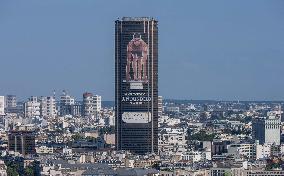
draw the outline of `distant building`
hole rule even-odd
[[[66,91],[63,91],[63,93],[60,98],[60,105],[71,105],[75,104],[75,98],[69,95],[68,95]]]
[[[159,132],[159,136],[158,140],[159,144],[159,154],[175,154],[179,153],[179,154],[185,151],[186,151],[186,134],[185,130],[182,128],[164,128]]]
[[[62,105],[60,108],[60,115],[63,116],[68,115],[77,116],[81,116],[82,114],[82,105],[78,103],[76,103],[72,105]]]
[[[234,155],[235,158],[242,158],[255,159],[256,155],[256,148],[255,144],[247,143],[242,143],[238,144],[232,144],[228,146],[228,153]]]
[[[67,94],[66,91],[63,91],[63,93],[60,98],[60,106],[59,111],[61,116],[67,115],[80,116],[82,115],[82,105],[78,103],[75,102],[75,98]]]
[[[41,154],[49,154],[54,152],[54,151],[53,147],[41,146],[40,147],[36,147],[36,149],[35,147],[36,153]]]
[[[7,95],[5,98],[5,103],[6,101],[5,107],[8,108],[16,108],[17,106],[17,102],[16,95]]]
[[[86,93],[83,94],[83,115],[86,116],[92,116],[97,115],[95,114],[101,110],[101,96],[95,95],[94,95],[91,93],[86,92]]]
[[[100,112],[101,110],[101,103],[102,99],[101,96],[97,95],[94,95],[93,98],[94,104],[94,108],[95,112]]]
[[[211,144],[211,150],[212,156],[215,155],[222,155],[222,153],[226,153],[227,152],[227,148],[228,142],[226,141],[213,141]],[[207,142],[207,146],[209,146],[208,144]]]
[[[34,154],[35,152],[35,136],[33,131],[10,131],[8,135],[8,145],[9,151],[19,152],[20,153],[24,155],[29,154]]]
[[[40,112],[42,117],[55,117],[57,115],[56,104],[55,98],[51,96],[47,96],[49,97],[41,97],[40,100]]]
[[[162,96],[158,96],[158,116],[161,117],[163,112],[163,97]]]
[[[244,170],[243,172],[243,176],[282,176],[284,175],[284,171],[280,170],[264,170],[260,169],[258,170]]]
[[[87,117],[88,116],[93,116],[94,114],[94,106],[93,95],[94,94],[90,93],[87,92],[83,94],[83,115]]]
[[[28,100],[28,101],[24,103],[24,116],[26,117],[30,117],[28,118],[33,117],[40,116],[40,102],[39,102],[37,97],[35,96],[31,96]]]
[[[266,118],[257,118],[253,120],[252,131],[253,139],[259,141],[259,144],[264,144],[264,143],[268,144],[272,144],[275,143],[276,145],[280,145],[280,136],[281,122],[281,118],[279,117],[274,116],[270,116]]]
[[[179,113],[180,112],[180,108],[177,106],[167,106],[166,109],[167,112],[172,112]]]
[[[256,144],[256,158],[257,160],[261,159],[265,159],[270,157],[271,155],[271,146],[270,144],[266,144],[260,145],[257,143]]]
[[[5,115],[5,97],[4,96],[0,96],[0,115]]]
[[[17,105],[17,99],[16,95],[7,95],[5,98],[5,112],[8,113],[21,113],[23,110],[23,108]]]

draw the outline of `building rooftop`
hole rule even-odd
[[[122,17],[122,21],[150,21],[155,19],[152,17]]]

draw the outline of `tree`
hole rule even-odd
[[[31,166],[27,166],[29,167],[26,167],[24,171],[25,173],[25,175],[32,176],[34,176],[35,175],[34,170],[35,169]]]
[[[190,135],[189,139],[191,140],[206,141],[211,141],[215,138],[215,134],[207,134],[206,131],[198,131],[200,132]]]
[[[10,176],[18,176],[19,175],[16,169],[16,168],[9,166],[7,168],[7,175]]]
[[[228,171],[227,170],[224,174],[224,176],[231,176],[232,174]]]

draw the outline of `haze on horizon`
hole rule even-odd
[[[185,99],[240,100],[284,100],[284,82],[282,77],[284,72],[284,1],[278,0],[251,0],[229,1],[225,0],[211,1],[175,1],[165,0],[153,1],[149,0],[139,1],[126,0],[122,1],[109,0],[99,1],[51,0],[47,1],[28,0],[24,1],[0,1],[0,95],[16,94],[22,101],[32,95],[39,96],[52,95],[54,88],[60,94],[64,89],[80,100],[84,91],[89,91],[101,95],[104,100],[112,100],[114,96],[114,22],[118,17],[129,16],[150,16],[156,18],[159,22],[159,94],[166,98]]]

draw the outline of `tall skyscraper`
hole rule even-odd
[[[148,152],[158,152],[158,27],[158,23],[154,18],[140,17],[123,17],[122,19],[115,22],[115,101],[116,123],[116,148],[119,150],[129,150],[138,154],[144,154]]]

